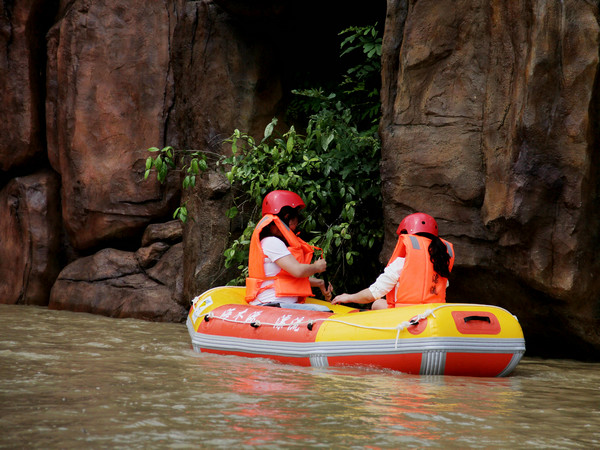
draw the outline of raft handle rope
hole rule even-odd
[[[249,325],[256,329],[262,325],[275,327],[280,326],[288,326],[293,325],[298,326],[306,324],[308,330],[312,331],[315,321],[340,323],[346,325],[364,329],[387,331],[396,330],[396,335],[394,348],[397,349],[400,332],[408,327],[418,325],[421,320],[426,319],[430,316],[436,317],[434,313],[438,309],[450,306],[450,304],[441,305],[433,309],[429,309],[407,321],[402,322],[394,327],[384,327],[366,326],[337,319],[325,318],[319,318],[308,321],[291,324],[273,323],[262,323],[258,321],[251,322]],[[204,314],[204,321],[208,322],[212,318],[218,319],[232,323],[247,323],[242,321],[238,320],[214,316],[212,312]]]
[[[425,319],[431,315],[435,318],[434,310],[428,309],[423,313],[416,316],[409,321],[405,321],[399,324],[395,327],[383,327],[365,326],[335,319],[331,319],[327,318],[323,319],[314,319],[316,320],[340,323],[360,328],[375,330],[380,330],[384,331],[389,330],[397,330],[396,335],[394,348],[397,349],[398,347],[398,341],[400,332],[405,329],[409,327],[418,325],[421,320]],[[314,321],[310,321],[307,325],[308,330],[312,331],[314,325]]]

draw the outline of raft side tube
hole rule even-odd
[[[516,317],[498,306],[448,303],[408,305],[392,309],[372,311],[361,311],[345,306],[337,305],[311,298],[306,302],[327,305],[334,313],[248,305],[244,299],[245,287],[222,287],[212,289],[195,298],[188,317],[187,325],[195,351],[252,357],[264,357],[288,364],[309,365],[321,367],[353,365],[392,369],[407,373],[434,375],[506,376],[512,372],[525,352],[525,342],[521,328]]]

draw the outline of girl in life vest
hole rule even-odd
[[[424,213],[415,213],[404,218],[400,224],[397,231],[399,237],[394,251],[384,271],[370,287],[354,294],[341,294],[333,299],[332,304],[347,303],[355,303],[360,304],[373,302],[371,309],[393,308],[397,305],[406,304],[433,303],[440,303],[445,302],[446,290],[448,283],[448,278],[454,262],[454,252],[452,244],[438,237],[438,227],[434,218]]]
[[[300,196],[290,191],[278,190],[270,193],[264,198],[262,206],[262,218],[257,225],[251,238],[249,258],[249,276],[246,280],[246,301],[251,304],[277,306],[286,308],[330,311],[326,306],[311,304],[304,304],[305,297],[312,296],[312,287],[319,287],[326,300],[331,300],[332,287],[330,283],[326,289],[324,281],[311,276],[326,271],[326,261],[322,258],[313,263],[311,261],[315,248],[298,237],[295,232],[299,219],[299,210],[306,207]]]

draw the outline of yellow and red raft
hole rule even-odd
[[[503,308],[488,305],[448,303],[409,305],[398,308],[374,311],[365,311],[312,299],[306,302],[327,305],[333,313],[249,305],[244,301],[245,287],[216,287],[194,298],[187,320],[187,325],[194,351],[220,354],[267,358],[290,364],[319,367],[336,366],[365,366],[395,370],[410,374],[500,377],[509,375],[518,364],[525,351],[525,341],[517,318]]]

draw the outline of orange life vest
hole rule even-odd
[[[388,263],[389,266],[397,257],[404,257],[405,261],[403,269],[395,286],[386,296],[388,308],[394,308],[397,303],[404,304],[437,303],[445,302],[447,278],[441,276],[434,271],[433,264],[430,260],[428,249],[431,240],[422,236],[402,234],[399,238],[395,249]],[[454,259],[454,253],[452,244],[442,239],[450,256],[449,269],[452,270]]]
[[[258,223],[251,237],[249,256],[249,276],[246,280],[246,293],[245,300],[250,303],[265,289],[274,288],[277,297],[298,296],[298,302],[303,303],[306,296],[312,296],[312,291],[309,278],[297,278],[282,269],[279,273],[272,277],[267,277],[264,270],[265,255],[262,248],[259,235],[262,229],[274,222],[288,244],[288,249],[299,263],[307,264],[311,262],[315,247],[305,242],[295,234],[275,215],[267,214]],[[267,280],[274,280],[273,284],[262,288],[262,283]]]

